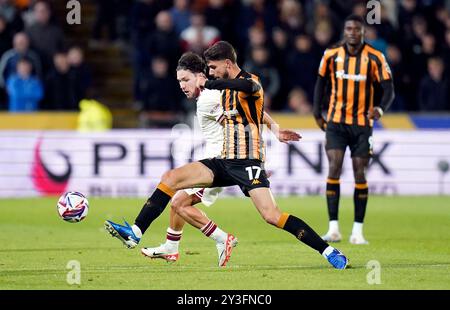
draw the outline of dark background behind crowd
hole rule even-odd
[[[259,76],[265,89],[267,110],[310,114],[314,85],[320,60],[325,49],[340,40],[345,17],[353,13],[366,16],[366,1],[297,0],[87,0],[80,3],[92,2],[96,3],[96,16],[88,48],[94,49],[106,44],[117,46],[126,51],[133,70],[133,106],[145,111],[180,112],[187,108],[175,78],[175,69],[178,58],[185,50],[200,53],[219,40],[227,40],[237,48],[239,66]],[[94,77],[85,62],[83,48],[67,45],[62,25],[66,18],[52,15],[52,3],[41,1],[26,1],[0,0],[0,80],[1,94],[0,107],[11,111],[46,110],[77,110],[79,100],[89,95],[93,79],[103,79],[102,75]],[[450,111],[449,81],[450,77],[450,0],[386,0],[382,1],[380,23],[366,26],[366,41],[384,53],[391,67],[397,95],[391,111]]]

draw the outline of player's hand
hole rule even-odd
[[[320,117],[316,117],[315,119],[318,126],[322,131],[325,131],[327,127],[327,124],[325,120],[321,115]]]
[[[278,133],[277,137],[280,142],[286,143],[290,141],[298,141],[302,138],[301,135],[293,131],[285,129],[280,129]]]
[[[383,114],[383,110],[379,107],[375,107],[371,110],[369,110],[368,114],[368,118],[370,119],[379,120]]]
[[[205,76],[203,74],[199,74],[197,77],[196,85],[199,89],[203,90],[205,88],[205,84],[207,80]]]

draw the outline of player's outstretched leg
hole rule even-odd
[[[184,219],[175,212],[175,207],[172,207],[170,211],[170,219],[169,226],[167,230],[166,241],[158,247],[146,247],[141,249],[141,253],[146,256],[153,259],[157,258],[164,259],[169,262],[173,262],[179,259],[179,245],[185,223]],[[193,205],[201,201],[196,195],[190,195],[185,191],[181,190],[176,193],[171,202],[171,205],[177,207],[183,205]]]
[[[112,237],[116,237],[118,239],[128,248],[132,248],[136,247],[140,240],[142,235],[139,230],[133,230],[133,228],[127,221],[123,221],[125,225],[123,225],[107,220],[104,224],[106,230],[109,232]]]
[[[199,229],[204,235],[212,239],[216,242],[216,246],[218,253],[219,260],[218,261],[218,267],[225,267],[231,256],[231,252],[238,242],[237,238],[233,235],[223,231],[211,220],[207,217],[205,213],[195,207],[190,205],[188,206],[172,206],[179,215],[190,224],[195,227]]]
[[[344,269],[348,266],[349,260],[338,250],[328,245],[310,226],[300,219],[292,215],[285,213],[281,213],[277,206],[269,188],[257,188],[249,191],[249,194],[254,204],[266,222],[291,233],[299,240],[317,251],[328,260],[328,261],[335,269]]]
[[[164,183],[161,182],[152,195],[147,201],[135,221],[135,225],[131,226],[125,221],[125,226],[108,220],[105,223],[105,229],[114,237],[118,238],[127,248],[133,248],[137,246],[143,234],[153,221],[155,219],[161,214],[170,200],[176,192]]]
[[[166,206],[175,194],[177,190],[187,188],[193,187],[197,185],[207,187],[212,184],[214,176],[211,170],[198,161],[185,165],[179,168],[173,169],[163,174],[161,181],[153,193],[144,205],[136,219],[134,225],[130,226],[127,222],[123,225],[109,221],[105,221],[105,228],[112,236],[118,238],[127,248],[134,248],[139,242],[142,236],[151,224],[164,210]]]

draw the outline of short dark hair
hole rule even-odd
[[[353,14],[351,15],[350,15],[346,18],[344,23],[346,23],[348,21],[353,21],[361,23],[364,27],[365,25],[365,21],[363,17],[359,15]]]
[[[23,56],[19,58],[17,62],[17,63],[24,62],[29,64],[32,65],[32,63],[31,58],[30,58],[27,56]]]
[[[190,71],[194,73],[205,73],[206,71],[206,65],[204,61],[201,56],[192,52],[185,52],[181,57],[178,62],[177,68],[176,69],[177,71],[182,70],[186,70]]]
[[[364,26],[366,25],[366,22],[365,22],[363,17],[355,14],[351,14],[353,15],[346,16],[348,17],[346,18],[344,23],[348,22],[349,21],[354,21],[359,23]]]
[[[205,51],[204,54],[206,61],[208,61],[212,60],[212,61],[229,59],[230,60],[235,64],[237,60],[237,56],[235,50],[231,44],[225,41],[220,41],[218,42],[217,42]]]
[[[431,55],[433,56],[429,57],[427,63],[429,63],[431,61],[436,61],[442,63],[440,64],[444,64],[442,57],[441,57],[437,55]]]

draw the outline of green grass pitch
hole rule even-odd
[[[189,225],[185,227],[180,249],[180,260],[172,264],[159,260],[150,260],[140,255],[139,249],[128,250],[116,239],[109,236],[103,229],[104,219],[121,221],[123,217],[132,222],[139,211],[143,201],[138,199],[90,199],[89,215],[83,222],[74,224],[62,221],[56,213],[56,198],[0,200],[0,290],[7,289],[150,289],[154,290],[181,289],[366,289],[450,289],[450,197],[375,197],[370,197],[366,218],[365,235],[371,244],[358,246],[349,244],[348,237],[351,230],[353,215],[352,198],[341,199],[340,224],[344,240],[335,245],[351,259],[352,268],[347,270],[334,270],[322,256],[299,242],[290,234],[270,226],[263,221],[249,200],[244,198],[221,199],[211,208],[201,207],[225,230],[233,233],[240,239],[226,268],[217,268],[217,254],[214,242]],[[276,199],[282,210],[298,216],[310,224],[320,235],[327,230],[327,215],[324,197],[292,197]],[[152,224],[141,242],[141,246],[155,246],[164,241],[168,220],[168,209]],[[68,274],[67,263],[72,260],[79,261],[81,268],[80,285],[69,285],[66,280]],[[369,284],[367,279],[376,280],[373,269],[367,269],[367,263],[374,260],[380,263],[380,284]]]

